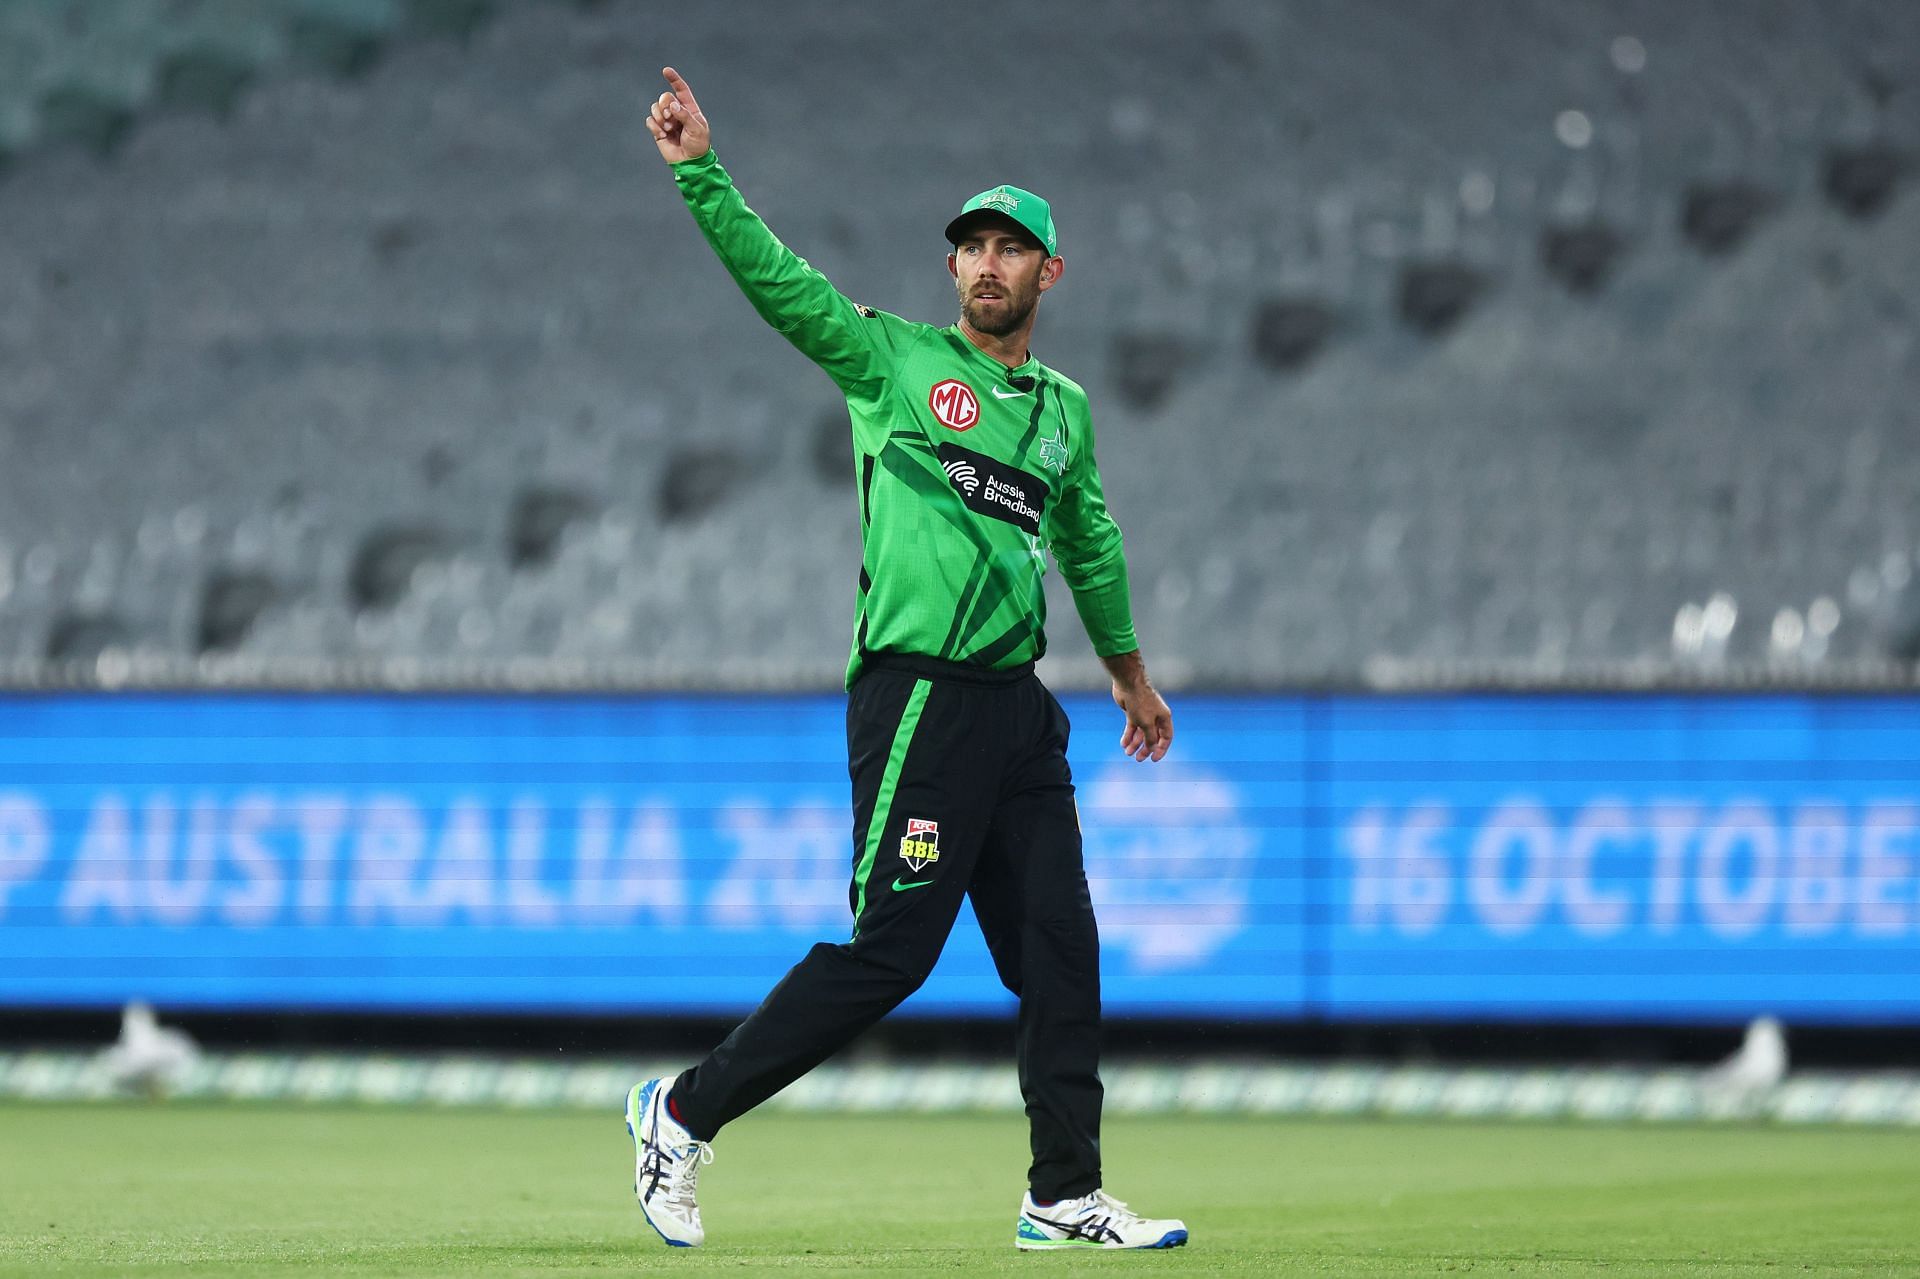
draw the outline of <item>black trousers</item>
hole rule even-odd
[[[707,1058],[678,1077],[671,1092],[682,1119],[697,1138],[705,1139],[841,1049],[917,989],[933,969],[965,897],[971,900],[1002,983],[1019,998],[1017,1046],[1019,1080],[1031,1129],[1030,1190],[1042,1201],[1083,1195],[1101,1185],[1098,943],[1066,753],[1069,727],[1064,711],[1031,671],[982,672],[925,659],[883,656],[857,681],[849,696],[847,731],[854,806],[851,941],[817,944]]]

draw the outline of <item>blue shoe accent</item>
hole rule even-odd
[[[648,1107],[658,1080],[650,1080],[640,1084],[636,1084],[630,1092],[627,1110],[627,1121],[630,1134],[638,1139],[637,1127]]]
[[[1150,1247],[1157,1248],[1170,1248],[1184,1246],[1188,1241],[1188,1232],[1184,1229],[1177,1229],[1169,1232]]]

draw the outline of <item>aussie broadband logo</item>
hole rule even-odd
[[[936,419],[943,425],[955,431],[966,431],[978,423],[980,415],[980,406],[976,394],[968,384],[956,379],[947,379],[933,385],[929,394],[929,406]]]
[[[943,463],[943,468],[955,486],[970,496],[978,492],[981,482],[977,469],[970,463],[961,459],[954,459]]]
[[[943,442],[936,448],[943,468],[967,507],[977,513],[1012,524],[1031,535],[1038,535],[1051,490],[1047,482],[1040,477],[1007,465],[980,453]]]

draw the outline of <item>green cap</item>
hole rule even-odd
[[[1048,202],[1031,192],[1008,185],[1000,185],[975,195],[965,203],[959,215],[948,224],[945,234],[950,243],[958,244],[966,227],[973,219],[972,215],[983,212],[1000,214],[1010,219],[1026,230],[1043,245],[1049,256],[1057,255],[1057,238]]]

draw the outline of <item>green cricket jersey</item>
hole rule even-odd
[[[759,314],[831,377],[846,396],[852,418],[863,542],[855,642],[847,674],[850,688],[870,653],[901,653],[1003,669],[1037,658],[1045,651],[1044,547],[1053,553],[1098,655],[1111,656],[1136,649],[1121,532],[1107,511],[1094,457],[1094,434],[1083,388],[1032,358],[1012,370],[972,345],[957,328],[917,323],[849,301],[817,270],[786,248],[746,204],[712,151],[673,167],[676,182],[704,235]]]

